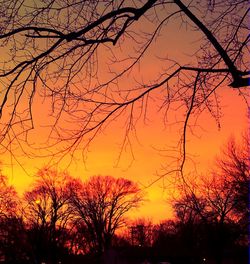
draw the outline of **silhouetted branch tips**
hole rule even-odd
[[[39,0],[33,5],[27,0],[23,1],[0,0],[1,23],[0,44],[4,51],[0,63],[1,99],[0,103],[1,133],[0,143],[2,152],[12,152],[13,146],[19,146],[19,149],[30,149],[30,153],[38,156],[37,148],[43,157],[49,155],[59,161],[69,154],[73,156],[77,150],[87,149],[96,136],[114,121],[120,120],[134,125],[127,126],[124,141],[130,138],[139,121],[146,118],[148,105],[152,104],[162,110],[162,120],[166,120],[166,113],[171,111],[171,105],[178,105],[178,117],[185,126],[181,131],[185,131],[186,135],[180,135],[180,140],[190,132],[190,118],[182,115],[182,108],[192,105],[189,112],[194,116],[207,111],[217,122],[220,116],[220,107],[217,97],[217,90],[226,85],[238,89],[244,100],[248,96],[244,89],[249,85],[248,52],[249,39],[247,18],[249,11],[247,1],[214,1],[210,3],[201,0],[196,3],[177,0],[171,1],[150,0],[140,1],[67,1],[51,0],[46,2]],[[44,126],[48,127],[47,138],[40,141],[32,142],[29,136],[33,129],[35,134]],[[167,39],[172,39],[171,32],[180,32],[176,47],[166,46]],[[42,102],[47,106],[42,118],[38,117],[36,106]],[[184,147],[180,147],[180,156],[184,154]],[[148,71],[148,61],[152,64],[152,68]],[[182,39],[182,35],[189,36],[186,40]],[[197,92],[192,96],[194,86]],[[195,82],[199,72],[199,82]],[[187,48],[190,42],[192,49]]]

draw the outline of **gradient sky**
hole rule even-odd
[[[181,124],[176,123],[174,119],[180,119],[181,113],[171,110],[170,123],[164,125],[162,117],[158,114],[155,101],[148,113],[149,120],[146,125],[142,120],[136,126],[137,137],[131,137],[133,155],[128,147],[120,154],[120,149],[124,135],[124,124],[122,119],[112,123],[102,134],[98,135],[89,148],[84,162],[80,151],[75,153],[75,159],[69,164],[69,156],[57,165],[59,170],[67,169],[72,176],[85,179],[93,175],[111,175],[117,177],[125,177],[139,183],[142,188],[149,185],[169,169],[168,165],[171,161],[168,157],[170,153],[166,151],[170,147],[175,150],[174,155],[178,155],[177,146],[180,135]],[[221,125],[219,129],[214,119],[207,113],[201,114],[198,119],[198,125],[193,128],[194,136],[189,132],[187,138],[187,151],[192,160],[187,159],[184,174],[198,175],[207,173],[212,166],[215,156],[219,155],[221,147],[226,143],[230,136],[235,136],[238,140],[248,127],[247,107],[245,102],[239,95],[238,91],[228,87],[220,87],[219,93],[221,100],[222,116],[220,120]],[[157,56],[168,56],[187,63],[194,59],[190,56],[199,45],[197,41],[201,36],[200,32],[193,31],[186,31],[174,20],[169,23],[166,30],[162,31],[157,43],[153,43],[144,62],[137,71],[137,78],[146,81],[157,74],[162,65],[158,64]],[[173,186],[168,184],[174,179],[174,175],[169,175],[156,182],[150,187],[145,189],[146,194],[146,201],[139,210],[129,213],[132,218],[144,217],[156,222],[172,216],[171,206],[168,202],[172,196]],[[3,173],[9,176],[10,183],[14,185],[20,194],[26,190],[33,181],[33,176],[38,169],[49,163],[50,158],[29,158],[24,156],[4,154],[0,159],[3,163]],[[45,114],[48,104],[39,102],[35,110],[37,119],[46,123],[47,118]],[[33,140],[47,133],[46,128],[39,127],[32,136]],[[121,57],[130,53],[133,48],[133,42],[126,46],[120,50]],[[130,79],[122,81],[124,86],[129,85]]]
[[[78,161],[73,162],[68,169],[71,175],[85,179],[92,175],[111,175],[117,177],[125,177],[140,183],[142,188],[157,179],[158,175],[167,171],[163,168],[169,161],[164,150],[170,145],[174,146],[179,138],[174,126],[164,126],[161,119],[156,115],[151,117],[151,122],[147,125],[140,123],[137,128],[137,135],[139,140],[132,138],[133,144],[134,161],[130,151],[123,153],[117,165],[123,132],[121,124],[115,123],[102,134],[98,136],[90,147],[85,164],[79,152],[76,156]],[[188,152],[192,157],[193,162],[187,162],[185,169],[185,173],[198,174],[207,173],[212,166],[215,155],[219,155],[220,149],[227,141],[230,136],[234,136],[239,139],[241,135],[247,129],[247,109],[242,99],[235,90],[225,87],[221,94],[223,97],[223,116],[221,119],[221,127],[219,130],[213,118],[205,114],[199,118],[199,126],[194,129],[196,136],[188,135]],[[173,186],[170,189],[169,182],[173,179],[174,175],[170,175],[163,178],[149,188],[144,189],[147,192],[145,204],[138,210],[130,213],[131,218],[137,218],[144,217],[155,222],[165,219],[172,216],[171,206],[168,202],[172,196]],[[17,189],[21,193],[26,190],[32,182],[32,177],[38,169],[47,164],[50,159],[29,159],[21,157],[16,157],[26,171],[27,175],[11,156],[8,155],[1,158],[4,164],[8,164],[13,163],[13,166],[3,166],[3,172],[10,176],[10,181]],[[59,163],[59,169],[63,170],[68,165],[67,161]]]

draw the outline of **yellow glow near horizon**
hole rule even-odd
[[[163,150],[171,143],[178,141],[178,135],[168,127],[164,128],[163,124],[156,115],[149,126],[139,124],[137,130],[137,135],[140,141],[133,139],[133,147],[134,159],[132,165],[130,166],[132,158],[130,152],[124,151],[117,166],[116,162],[119,155],[120,145],[123,133],[122,126],[117,123],[113,125],[102,134],[97,137],[90,147],[85,164],[83,163],[80,151],[76,157],[78,161],[72,163],[69,168],[67,161],[61,163],[56,167],[60,170],[67,169],[72,176],[80,178],[84,180],[93,175],[111,175],[117,177],[124,177],[139,183],[142,188],[148,185],[157,179],[158,175],[165,171],[160,168],[168,163],[168,159]],[[197,136],[188,135],[187,147],[193,161],[188,160],[185,169],[186,174],[205,174],[213,166],[213,162],[215,155],[219,155],[220,149],[227,141],[229,137],[233,135],[239,139],[242,133],[247,127],[247,110],[241,99],[236,92],[227,88],[222,93],[224,105],[223,111],[224,115],[221,119],[221,127],[219,131],[216,125],[215,121],[206,115],[200,117],[199,124],[204,130],[196,129]],[[171,188],[170,183],[174,176],[170,175],[157,182],[150,187],[145,189],[147,194],[145,203],[137,210],[130,211],[130,217],[134,219],[143,217],[157,222],[173,216],[171,206],[168,202],[173,193],[173,184]],[[3,172],[9,176],[9,180],[16,188],[20,194],[27,190],[33,181],[33,177],[38,169],[46,165],[49,159],[42,158],[37,158],[31,159],[22,157],[19,160],[29,175],[25,174],[21,167],[13,161],[13,167],[3,166]],[[7,160],[11,157],[7,155],[1,158],[5,164],[11,162]]]

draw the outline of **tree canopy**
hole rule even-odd
[[[110,176],[94,176],[85,183],[83,184],[77,181],[69,183],[68,190],[70,197],[70,203],[76,215],[76,225],[80,227],[79,230],[83,229],[88,230],[88,242],[87,244],[90,250],[94,251],[101,254],[112,246],[112,239],[116,231],[126,223],[125,216],[131,209],[138,207],[142,200],[142,194],[139,187],[132,181],[121,178],[116,179]]]

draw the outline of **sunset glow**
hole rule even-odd
[[[144,217],[153,221],[157,222],[173,216],[171,207],[168,200],[172,196],[174,185],[172,182],[175,177],[174,173],[161,179],[159,176],[167,172],[166,164],[169,164],[171,160],[167,157],[169,145],[177,152],[173,154],[178,155],[177,145],[180,136],[178,130],[175,130],[176,124],[169,126],[163,124],[161,119],[155,111],[149,114],[151,119],[146,125],[142,122],[139,123],[136,129],[138,140],[132,136],[131,141],[133,142],[132,153],[130,149],[125,150],[120,154],[120,148],[124,133],[123,128],[122,121],[118,121],[99,135],[90,146],[86,156],[86,160],[83,159],[81,151],[76,152],[75,158],[71,163],[67,157],[54,167],[60,170],[68,170],[71,175],[84,180],[93,175],[111,175],[117,177],[124,177],[140,183],[142,188],[146,187],[146,200],[143,205],[137,210],[130,212],[132,218]],[[248,125],[247,108],[238,93],[225,87],[225,89],[221,94],[223,101],[222,111],[223,115],[220,120],[221,126],[219,129],[214,119],[207,114],[203,114],[199,119],[199,126],[194,127],[194,135],[189,134],[188,137],[187,149],[191,160],[187,160],[185,171],[186,175],[193,174],[209,174],[209,170],[213,168],[216,155],[219,155],[222,147],[228,140],[232,136],[239,140],[241,136],[247,129]],[[49,164],[51,158],[27,158],[24,156],[11,157],[8,153],[1,158],[4,165],[2,167],[5,174],[10,176],[10,181],[17,189],[20,195],[29,188],[38,169]],[[154,184],[147,188],[153,181],[160,179]],[[174,111],[171,115],[176,115]],[[39,139],[40,134],[37,135]]]
[[[249,85],[250,81],[249,60],[249,7],[247,1],[172,0],[168,1],[152,0],[133,1],[129,0],[66,0],[0,0],[0,132],[0,262],[18,264],[83,264],[136,264],[147,263],[196,264],[200,263],[217,264],[229,263],[242,264],[247,258],[249,219]]]

